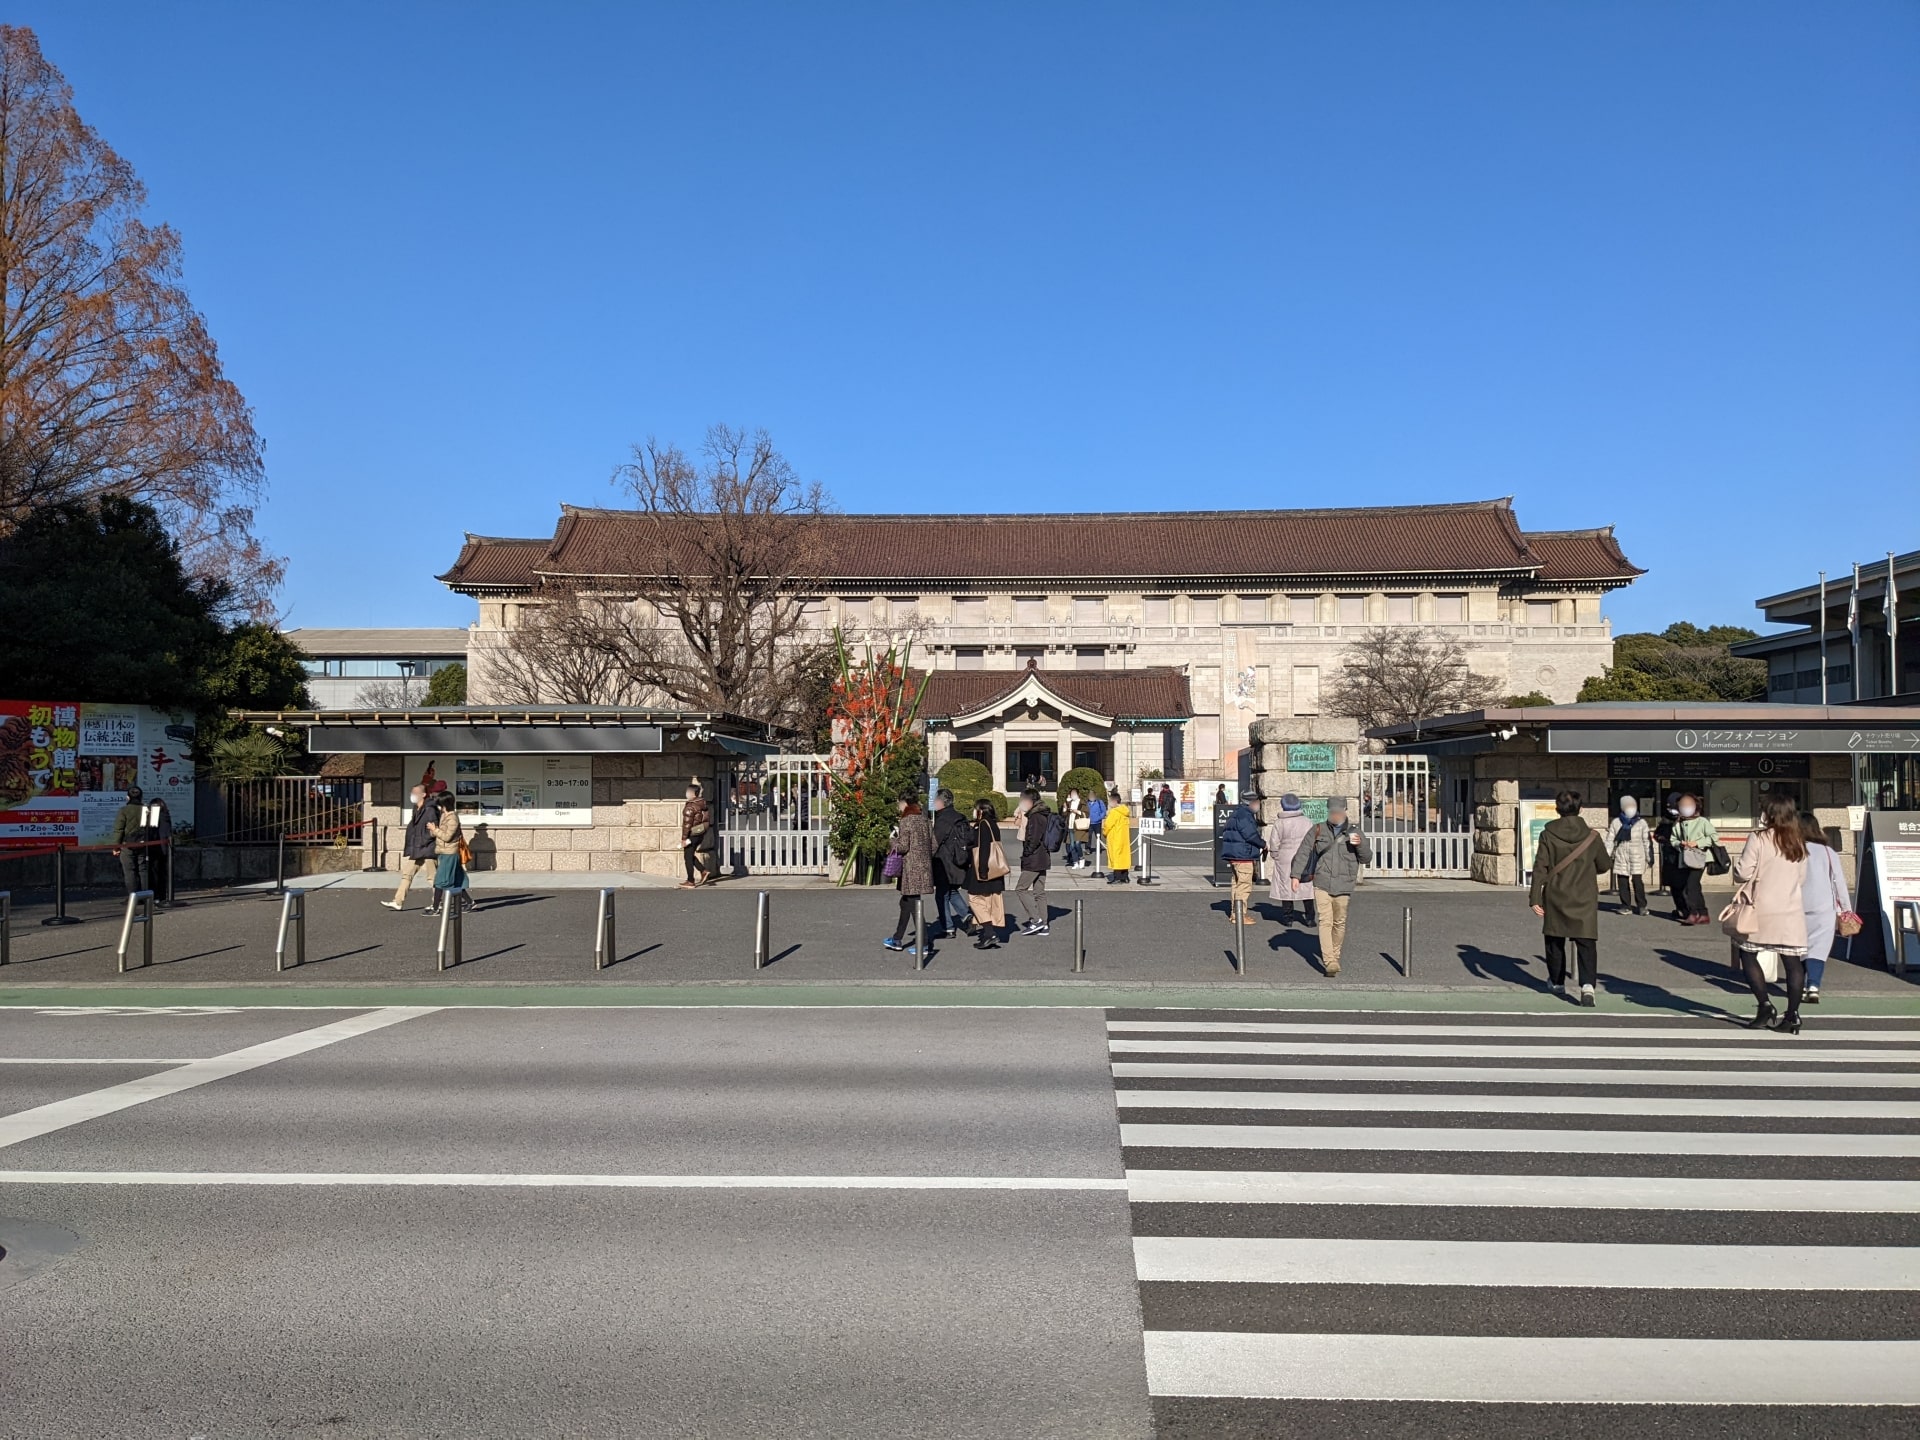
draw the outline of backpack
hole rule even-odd
[[[1061,850],[1065,840],[1065,831],[1059,813],[1049,813],[1044,835],[1044,844],[1047,851],[1056,853]]]

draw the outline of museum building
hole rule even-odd
[[[1457,639],[1474,669],[1506,691],[1568,701],[1612,660],[1612,636],[1601,599],[1643,573],[1623,555],[1610,529],[1523,531],[1508,499],[1437,505],[1225,512],[981,515],[832,515],[825,522],[827,559],[807,616],[823,633],[836,625],[855,643],[913,639],[915,664],[934,671],[926,716],[935,757],[975,755],[1009,788],[1031,774],[1049,781],[1086,756],[1111,779],[1131,781],[1145,768],[1184,778],[1234,778],[1254,720],[1319,715],[1348,647],[1376,626],[1423,626]],[[551,538],[468,537],[442,582],[478,603],[468,648],[470,704],[491,704],[490,665],[525,615],[557,586],[586,586],[616,596],[649,573],[651,521],[635,512],[565,506]]]

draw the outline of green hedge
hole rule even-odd
[[[974,760],[957,757],[948,761],[936,775],[939,785],[952,791],[955,797],[955,808],[964,813],[970,813],[975,802],[981,796],[992,792],[992,777],[986,766]]]
[[[1108,788],[1104,778],[1096,771],[1089,768],[1076,768],[1068,771],[1060,780],[1057,792],[1057,808],[1064,810],[1067,794],[1076,789],[1081,791],[1085,800],[1090,801],[1097,796],[1104,799]]]

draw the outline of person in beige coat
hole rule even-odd
[[[1736,895],[1735,908],[1743,895],[1751,900],[1751,913],[1734,943],[1759,1009],[1747,1028],[1760,1028],[1779,1020],[1776,1029],[1797,1035],[1806,976],[1805,963],[1808,939],[1802,891],[1806,872],[1807,847],[1801,832],[1798,805],[1791,797],[1777,795],[1765,803],[1762,828],[1751,836],[1731,870],[1741,889]],[[1781,1019],[1771,1000],[1758,952],[1772,951],[1780,957],[1786,980],[1788,1011]]]
[[[1316,924],[1314,909],[1314,888],[1311,880],[1296,880],[1291,873],[1294,856],[1315,824],[1304,812],[1303,804],[1295,794],[1288,793],[1281,796],[1281,811],[1269,825],[1265,838],[1268,854],[1270,898],[1280,906],[1281,924],[1289,923],[1296,917],[1295,904],[1301,905],[1307,924]]]

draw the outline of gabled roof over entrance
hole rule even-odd
[[[1041,670],[979,671],[940,670],[929,674],[919,715],[931,723],[966,724],[996,717],[1036,702],[1058,710],[1064,715],[1109,724],[1159,722],[1182,723],[1192,715],[1187,675],[1175,667],[1153,667],[1127,671]]]

